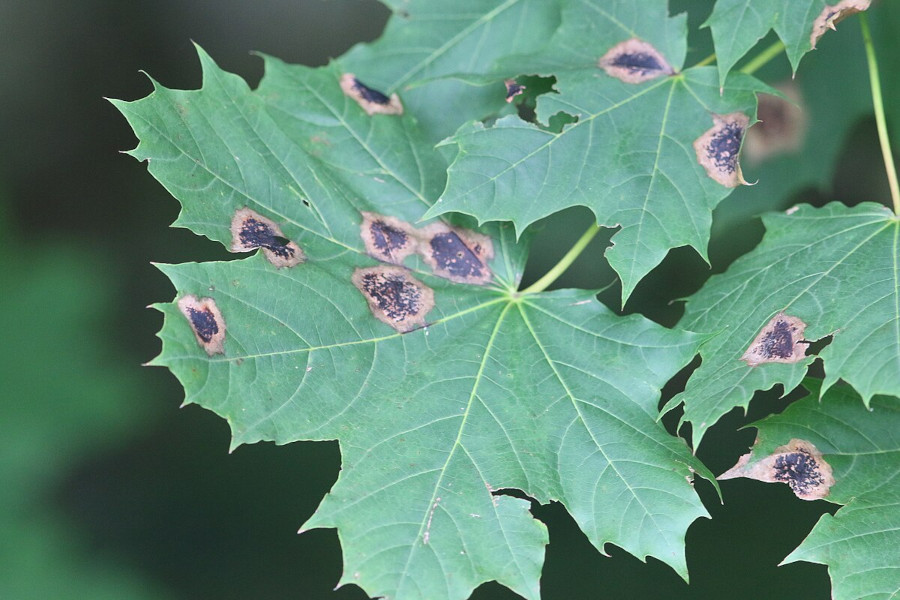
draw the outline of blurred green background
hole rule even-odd
[[[341,460],[336,443],[257,444],[229,454],[227,423],[195,406],[179,410],[182,389],[167,371],[140,367],[157,353],[161,316],[144,305],[173,298],[171,285],[150,263],[228,258],[222,248],[187,231],[169,228],[179,206],[147,173],[144,165],[117,153],[137,143],[125,121],[103,97],[137,99],[152,89],[142,69],[168,87],[195,88],[201,79],[191,40],[201,44],[222,66],[256,84],[263,73],[254,49],[297,63],[320,65],[358,42],[376,38],[389,12],[373,0],[159,0],[152,2],[35,0],[0,4],[0,316],[0,600],[92,598],[141,599],[246,598],[361,599],[366,595],[352,586],[333,591],[341,570],[340,548],[334,530],[295,533],[336,479]],[[797,501],[786,487],[740,480],[723,483],[724,506],[705,483],[698,486],[714,519],[698,521],[687,533],[691,587],[654,559],[645,564],[611,546],[607,558],[593,549],[559,505],[535,507],[535,514],[550,525],[551,539],[543,578],[544,598],[829,598],[826,568],[808,564],[775,567],[832,504]],[[737,190],[716,212],[710,269],[694,252],[678,249],[640,286],[625,312],[639,311],[668,326],[677,322],[681,309],[677,302],[758,242],[763,228],[748,217],[802,200],[820,204],[836,198],[849,203],[888,197],[874,130],[857,24],[849,20],[823,39],[819,50],[805,59],[798,79],[811,115],[806,151],[758,165],[745,165],[745,175],[759,186]],[[734,412],[709,433],[699,454],[716,473],[728,468],[753,440],[753,430],[735,433],[740,425],[786,406],[775,394],[759,394],[748,417]],[[527,278],[538,276],[563,253],[587,225],[586,211],[570,210],[542,224]],[[600,255],[609,236],[594,243],[558,285],[596,288],[614,280]],[[895,73],[900,60],[895,38],[900,15],[895,2],[877,6],[872,23],[881,41],[883,73]],[[707,16],[711,2],[672,1],[673,13],[690,7],[693,27]],[[900,118],[900,82],[886,76],[889,114]],[[710,53],[708,32],[692,37],[689,65]],[[770,83],[790,77],[783,57],[758,74]],[[516,597],[496,584],[478,589],[475,599]],[[615,308],[619,292],[615,284],[600,297]]]

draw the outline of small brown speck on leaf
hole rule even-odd
[[[802,146],[807,128],[807,112],[802,102],[799,87],[792,80],[774,86],[780,91],[785,94],[786,98],[765,94],[758,95],[757,123],[747,130],[744,141],[742,158],[746,158],[749,164],[757,164],[771,157],[798,151]]]
[[[526,88],[526,86],[517,83],[515,79],[508,79],[504,82],[507,90],[506,97],[506,102],[511,103],[515,97],[523,93]]]
[[[716,181],[726,187],[734,187],[747,183],[742,176],[739,161],[739,154],[744,134],[749,124],[749,118],[740,111],[723,115],[712,114],[714,125],[702,135],[695,140],[693,144],[699,164],[703,166],[709,176]]]
[[[649,43],[638,39],[632,38],[616,45],[599,59],[598,64],[609,75],[627,83],[636,84],[651,80],[664,75],[670,75],[675,72],[662,55]]]
[[[248,208],[244,207],[235,212],[231,225],[232,241],[231,252],[246,252],[261,248],[268,261],[279,268],[296,266],[306,260],[305,254],[296,243],[284,237],[280,228],[276,223]]]
[[[407,270],[401,267],[383,265],[369,268],[357,268],[352,275],[352,282],[365,297],[370,309],[375,317],[403,334],[425,325],[425,316],[434,306],[434,297],[433,290],[413,277]]]
[[[199,345],[211,356],[215,354],[224,354],[224,348],[226,325],[223,317],[216,304],[215,300],[211,298],[198,298],[193,295],[186,295],[177,302],[178,308],[188,321]]]
[[[741,358],[751,367],[770,362],[787,363],[795,363],[803,359],[808,346],[803,338],[803,333],[807,324],[798,318],[779,312],[766,324],[750,345]]]
[[[804,500],[816,500],[826,497],[835,482],[831,466],[825,461],[821,452],[810,442],[799,439],[792,439],[788,444],[776,448],[772,454],[751,463],[751,453],[743,455],[733,467],[721,475],[716,479],[723,480],[743,477],[771,483],[779,482],[788,484],[796,496]]]
[[[340,86],[345,95],[355,100],[369,116],[377,114],[398,115],[403,115],[403,106],[396,92],[389,97],[381,92],[364,84],[351,73],[345,73],[340,79]]]
[[[419,251],[425,261],[432,268],[435,275],[460,283],[479,284],[488,283],[493,276],[486,262],[492,258],[494,253],[491,239],[487,236],[466,229],[451,227],[443,223],[434,223],[420,230]]]
[[[414,228],[408,223],[394,217],[386,216],[364,211],[362,213],[361,236],[363,240],[368,254],[380,261],[396,264],[401,264],[406,257],[416,252],[417,246],[416,234]]]
[[[835,24],[849,16],[868,9],[872,0],[843,0],[834,6],[826,6],[814,22],[810,38],[811,49],[815,49],[819,38],[829,29],[836,30]]]

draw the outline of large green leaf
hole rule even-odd
[[[756,249],[737,260],[724,274],[712,276],[702,289],[689,299],[681,325],[688,330],[719,334],[701,348],[702,364],[692,376],[683,392],[671,400],[669,407],[684,403],[684,420],[692,423],[695,446],[709,427],[734,407],[746,407],[753,393],[781,384],[787,392],[799,385],[814,356],[802,356],[795,362],[762,362],[753,366],[742,357],[767,324],[781,314],[804,321],[806,329],[788,337],[771,337],[776,342],[787,339],[787,347],[802,349],[810,342],[833,335],[833,340],[819,353],[825,367],[825,390],[841,378],[854,386],[867,404],[874,394],[900,395],[900,274],[900,222],[886,207],[868,202],[850,208],[836,202],[817,209],[803,204],[784,213],[765,214],[766,236]],[[776,359],[780,352],[776,347],[772,354]]]
[[[365,82],[389,93],[401,92],[406,105],[416,116],[429,140],[436,142],[453,133],[460,122],[485,118],[505,106],[502,83],[498,82],[492,87],[468,85],[450,76],[487,74],[497,59],[509,54],[528,52],[542,45],[559,24],[559,2],[548,0],[456,0],[449,11],[446,3],[429,0],[386,2],[394,12],[382,37],[374,43],[357,45],[338,60],[345,70],[354,73]]]
[[[844,505],[835,515],[824,515],[807,538],[783,562],[807,561],[827,565],[833,586],[832,596],[835,600],[882,599],[896,598],[900,589],[900,481],[897,474],[900,457],[900,408],[897,398],[877,397],[871,401],[871,410],[866,410],[855,393],[846,386],[837,386],[825,393],[821,400],[815,394],[794,403],[782,413],[755,423],[759,436],[745,464],[736,471],[751,471],[780,448],[800,440],[813,445],[827,466],[820,469],[795,469],[796,480],[782,473],[781,479],[802,487],[804,474],[831,468],[834,483],[826,497],[828,501]],[[772,474],[768,466],[763,466],[759,472]]]
[[[203,405],[229,420],[235,445],[257,441],[339,440],[344,464],[339,481],[304,528],[337,527],[346,560],[342,583],[355,583],[372,595],[401,598],[464,598],[483,581],[496,580],[528,598],[536,598],[547,531],[529,515],[529,502],[500,492],[515,487],[540,502],[562,501],[597,548],[613,542],[639,557],[656,556],[685,577],[684,536],[689,523],[706,513],[689,483],[694,473],[708,474],[682,440],[669,436],[656,420],[661,385],[694,355],[702,336],[665,329],[638,316],[617,317],[585,290],[523,295],[516,291],[526,253],[525,241],[517,243],[508,225],[481,229],[493,242],[492,279],[487,285],[458,284],[437,276],[418,254],[406,258],[407,274],[433,290],[435,305],[424,326],[402,334],[375,317],[352,281],[356,269],[381,265],[367,254],[360,233],[363,210],[392,216],[423,232],[435,226],[415,223],[443,186],[445,164],[409,114],[369,116],[341,91],[338,67],[307,69],[266,58],[266,75],[255,93],[238,77],[223,72],[201,51],[203,85],[200,91],[171,90],[157,84],[149,97],[133,102],[114,101],[141,139],[133,153],[183,203],[177,223],[230,246],[232,215],[246,207],[271,220],[306,253],[307,263],[278,269],[262,254],[229,262],[161,266],[182,299],[216,303],[224,353],[211,345],[205,353],[176,303],[163,304],[162,352],[153,364],[168,366],[185,386],[187,402]]]
[[[539,97],[536,118],[544,124],[560,111],[578,119],[558,133],[509,115],[487,127],[479,123],[464,125],[451,140],[459,150],[450,168],[447,189],[427,217],[454,211],[474,216],[480,221],[512,221],[519,232],[539,219],[573,205],[589,206],[602,226],[621,227],[605,256],[621,278],[623,303],[640,280],[663,259],[670,248],[688,245],[705,257],[713,208],[732,190],[711,178],[700,164],[693,144],[716,124],[717,115],[743,114],[750,123],[755,116],[756,92],[769,89],[752,77],[736,73],[721,92],[714,68],[692,68],[679,73],[685,55],[686,31],[684,15],[669,18],[665,0],[637,3],[624,0],[572,0],[564,3],[563,23],[547,46],[534,55],[503,61],[510,74],[531,73],[556,76],[558,93]],[[676,74],[659,71],[658,76],[641,83],[628,83],[605,73],[597,61],[615,46],[632,38],[651,43]],[[735,145],[739,145],[746,123],[736,127]],[[630,50],[631,56],[646,57],[644,50]]]
[[[867,8],[871,0],[834,0],[833,4],[826,0],[717,0],[712,13],[704,25],[711,27],[720,79],[723,83],[731,68],[773,28],[785,45],[786,53],[795,72],[804,55],[814,48],[818,38],[834,25],[835,21],[845,17],[855,10]]]

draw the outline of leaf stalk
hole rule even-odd
[[[783,52],[785,48],[784,44],[781,40],[777,40],[746,63],[739,71],[746,74],[752,74]]]
[[[595,223],[588,228],[557,264],[552,267],[549,271],[533,284],[521,292],[521,294],[532,294],[542,292],[564,273],[585,249],[591,241],[600,230],[600,226]]]
[[[879,140],[887,174],[893,206],[895,215],[900,215],[900,188],[887,130],[884,106],[876,55],[868,22],[868,15],[863,11],[859,16],[866,51],[874,109]]]

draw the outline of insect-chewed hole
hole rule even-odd
[[[223,317],[216,304],[215,300],[211,298],[198,298],[193,295],[186,295],[177,301],[177,306],[189,323],[199,345],[211,356],[215,354],[224,354],[224,348],[226,325]]]
[[[712,179],[727,187],[734,187],[746,183],[742,175],[739,162],[739,154],[744,134],[749,124],[749,118],[741,112],[736,112],[725,115],[713,115],[714,126],[697,138],[693,144],[698,162]]]
[[[352,282],[365,297],[371,311],[375,317],[399,331],[404,333],[425,325],[425,316],[434,306],[434,297],[433,290],[415,278],[405,268],[394,266],[377,266],[368,268],[357,268],[352,275]]]
[[[810,39],[811,48],[815,49],[818,41],[825,32],[829,29],[836,30],[835,24],[851,15],[868,9],[872,0],[843,0],[837,4],[832,6],[825,6],[813,23]]]
[[[276,223],[248,208],[244,207],[236,211],[231,223],[232,241],[231,251],[236,252],[246,252],[262,248],[267,260],[278,268],[291,267],[305,261],[306,257],[301,248],[294,242],[284,237],[282,231]]]
[[[361,236],[363,240],[368,254],[381,261],[400,265],[406,257],[416,251],[417,245],[414,228],[408,223],[394,217],[385,216],[369,212],[362,212]]]
[[[493,256],[493,246],[490,238],[475,232],[459,228],[454,228],[442,223],[434,223],[420,231],[419,251],[436,275],[459,283],[485,284],[491,280],[492,274],[486,263]]]
[[[340,86],[345,95],[355,100],[369,116],[377,114],[399,115],[403,114],[403,105],[396,93],[389,96],[378,90],[365,85],[351,73],[345,73],[340,80]]]
[[[765,325],[741,357],[750,367],[769,362],[792,363],[805,359],[808,342],[802,338],[807,324],[798,318],[779,312]]]
[[[674,74],[673,69],[658,50],[652,45],[642,40],[632,38],[616,45],[599,59],[598,64],[609,75],[627,83],[637,84],[654,79],[661,76]]]

